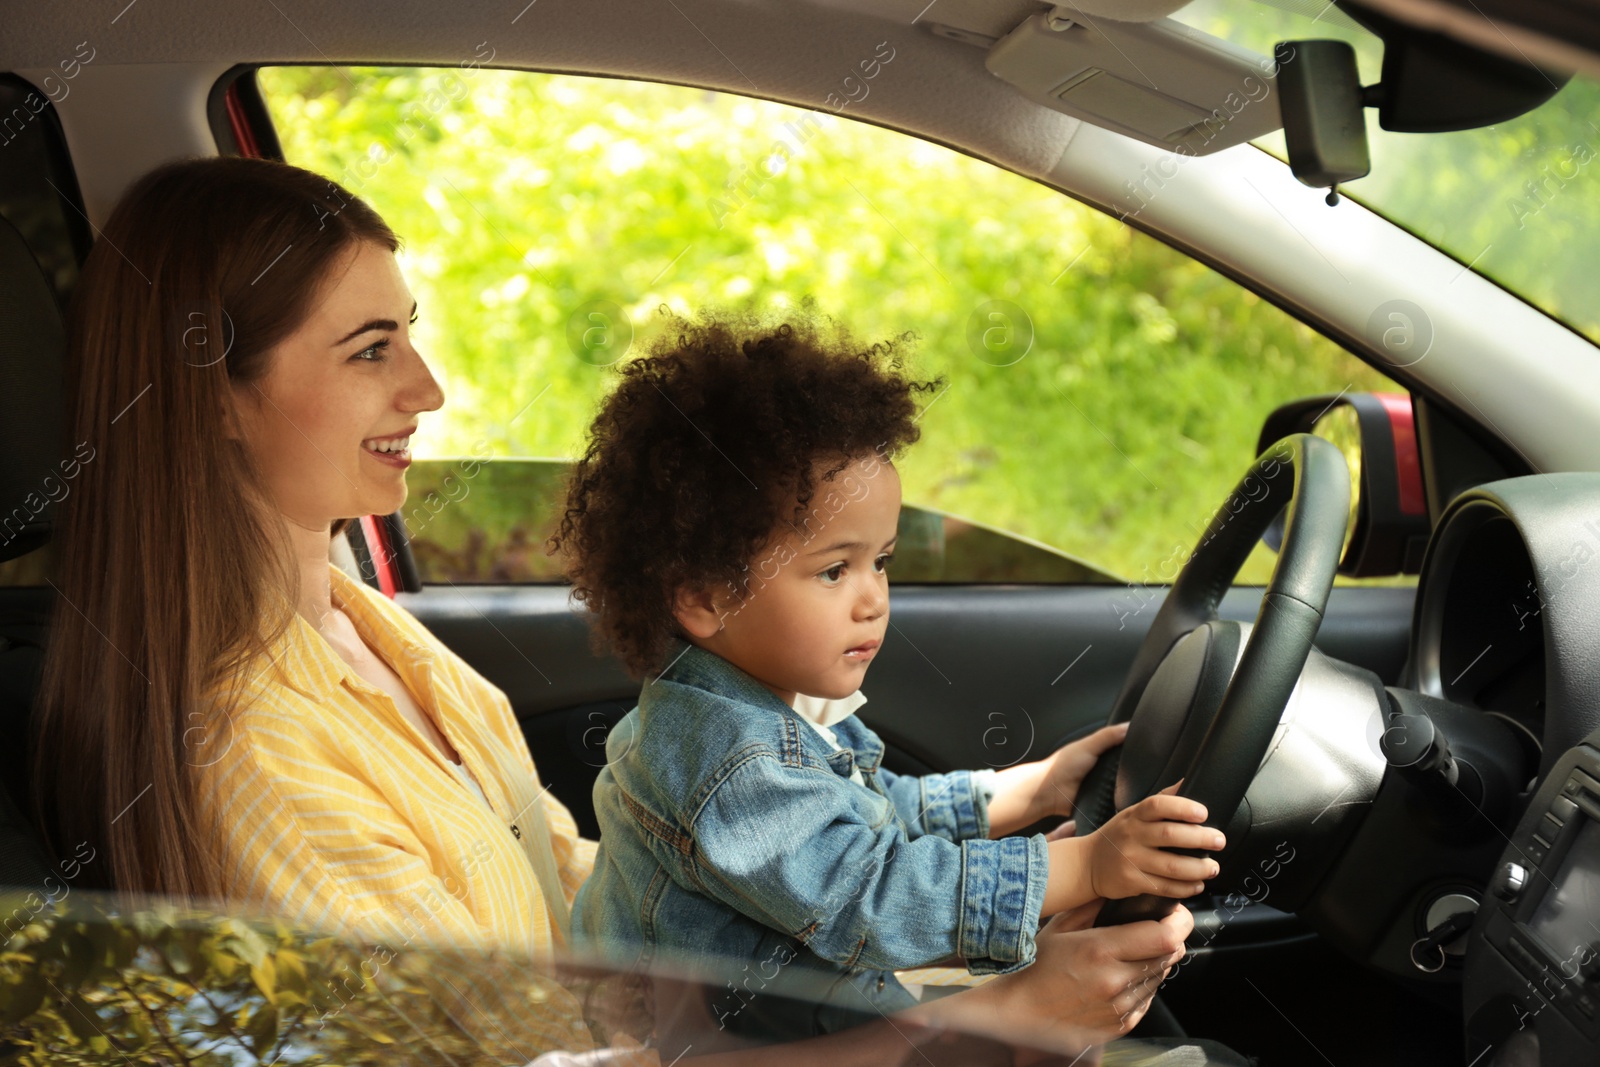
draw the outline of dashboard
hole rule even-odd
[[[1507,721],[1538,772],[1522,791],[1507,820],[1514,821],[1469,931],[1463,979],[1468,1061],[1484,1065],[1600,1063],[1600,474],[1575,472],[1529,476],[1490,483],[1462,494],[1442,514],[1422,570],[1413,629],[1410,684],[1421,693]]]
[[[1535,748],[1542,747],[1546,705],[1546,656],[1544,626],[1547,594],[1539,581],[1527,544],[1512,517],[1487,500],[1454,512],[1451,525],[1442,528],[1420,589],[1415,628],[1414,687],[1428,695],[1506,717]]]
[[[1486,1065],[1594,1063],[1600,1050],[1600,736],[1598,732],[1590,742],[1565,753],[1541,788],[1496,869],[1474,923],[1465,976],[1465,1001],[1468,1038],[1482,1046],[1475,1055],[1494,1050]]]

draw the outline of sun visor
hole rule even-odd
[[[1194,154],[1206,154],[1259,137],[1282,127],[1275,87],[1275,60],[1166,18],[1150,22],[1117,21],[1088,14],[1088,9],[1059,8],[1030,17],[989,49],[986,69],[1036,101],[1061,112],[1157,146]],[[1123,9],[1123,17],[1143,6],[1135,4]]]
[[[1097,0],[1079,3],[1061,3],[1056,6],[1056,12],[1070,16],[1076,12],[1090,18],[1104,18],[1129,22],[1149,22],[1169,16],[1189,4],[1192,0]]]

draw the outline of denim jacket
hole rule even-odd
[[[677,640],[669,670],[645,686],[638,705],[613,729],[593,796],[602,835],[593,874],[577,894],[572,922],[576,943],[630,965],[669,959],[734,979],[710,1007],[722,1024],[748,1036],[791,1038],[832,1030],[915,1003],[891,972],[962,956],[972,973],[1000,973],[1031,964],[1049,867],[1043,835],[990,840],[985,793],[967,770],[912,778],[882,769],[883,742],[853,715],[834,725],[839,751],[764,685],[716,654]],[[793,972],[834,1006],[780,1008],[756,994],[782,970]],[[865,786],[850,781],[853,769],[861,770]]]

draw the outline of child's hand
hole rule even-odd
[[[1084,778],[1105,752],[1123,742],[1128,728],[1127,722],[1101,728],[1089,735],[1062,747],[1044,761],[1048,767],[1040,788],[1040,817],[1052,814],[1067,815],[1071,813]]]
[[[1201,803],[1174,795],[1180,783],[1119,812],[1089,836],[1090,887],[1097,896],[1114,899],[1149,893],[1183,900],[1203,890],[1203,880],[1214,876],[1221,870],[1215,859],[1185,856],[1164,851],[1164,846],[1217,850],[1223,848],[1226,840],[1220,831],[1201,825],[1208,814]]]

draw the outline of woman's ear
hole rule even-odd
[[[675,595],[673,602],[673,613],[679,624],[690,635],[701,640],[709,639],[723,628],[723,613],[718,610],[716,599],[710,590],[703,586],[682,586]]]

